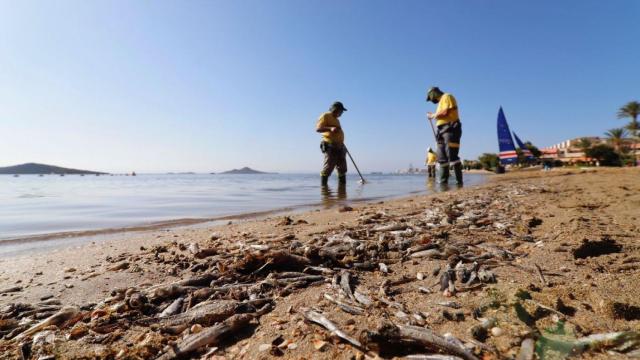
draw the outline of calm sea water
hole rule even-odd
[[[338,189],[336,179],[332,178],[328,189],[321,189],[318,175],[271,174],[267,175],[201,175],[139,175],[135,177],[127,176],[48,176],[24,175],[17,177],[0,175],[0,245],[10,239],[53,233],[126,227],[186,218],[211,218],[292,207],[333,205],[337,202],[363,200],[399,196],[412,193],[434,191],[434,186],[429,184],[423,175],[368,175],[366,185],[357,184],[358,177],[350,176],[346,189]],[[464,181],[468,186],[484,181],[481,175],[467,174]]]

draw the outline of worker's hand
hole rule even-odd
[[[334,133],[338,132],[339,128],[337,127],[330,127],[330,132]]]
[[[435,118],[435,114],[431,112],[428,112],[427,114],[427,118],[430,120],[434,119]]]

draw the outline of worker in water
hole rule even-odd
[[[427,156],[425,162],[427,169],[428,178],[435,178],[436,175],[435,172],[437,157],[435,153],[432,149],[433,148],[429,147],[427,152]]]
[[[462,166],[459,156],[460,142],[462,131],[457,102],[453,95],[443,92],[437,87],[432,87],[428,91],[426,100],[438,105],[435,113],[427,112],[428,121],[435,120],[437,129],[436,135],[437,145],[438,176],[437,176],[439,184],[447,184],[449,176],[449,166],[453,167],[457,184],[463,185]]]
[[[326,186],[329,178],[335,167],[337,168],[339,184],[343,185],[346,184],[347,163],[346,158],[346,149],[344,145],[344,134],[339,119],[342,114],[347,110],[341,102],[335,101],[331,106],[328,112],[321,114],[316,124],[316,131],[322,134],[322,140],[320,146],[321,150],[324,155],[323,167],[321,173],[321,184]]]

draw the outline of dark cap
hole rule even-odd
[[[436,96],[439,95],[443,94],[443,92],[437,87],[431,87],[428,91],[426,100],[429,101],[433,102],[434,101]]]
[[[330,111],[331,110],[338,110],[347,111],[347,110],[342,103],[343,102],[337,101],[331,105]]]

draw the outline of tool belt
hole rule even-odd
[[[436,140],[440,141],[442,136],[444,133],[453,131],[461,126],[461,122],[458,118],[457,120],[437,126],[437,129]]]
[[[326,153],[337,150],[341,150],[344,148],[344,144],[333,144],[326,141],[321,141],[320,145],[320,149],[322,153]]]

